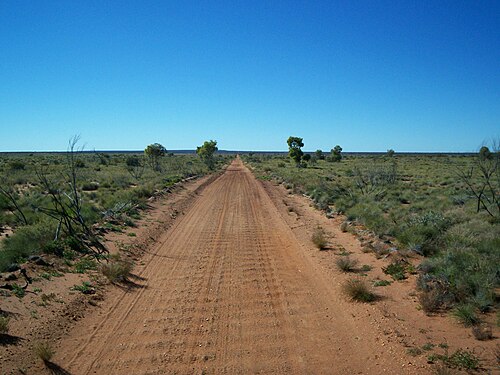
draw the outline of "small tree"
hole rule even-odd
[[[127,170],[131,175],[131,176],[137,180],[138,180],[142,177],[144,170],[144,164],[138,156],[128,156],[126,160]]]
[[[167,152],[166,148],[162,145],[158,143],[154,143],[147,146],[144,152],[145,155],[152,169],[156,171],[161,171],[161,166],[160,162],[161,158],[165,156]]]
[[[482,146],[479,151],[479,159],[482,161],[488,160],[492,159],[493,156],[490,150],[487,146]]]
[[[342,147],[338,145],[336,145],[331,151],[329,159],[329,161],[335,162],[339,162],[342,160],[342,156],[341,151],[342,153]]]
[[[392,149],[388,149],[386,155],[388,157],[393,157],[395,153],[396,152]]]
[[[315,155],[318,161],[319,160],[323,160],[325,159],[325,155],[324,155],[322,150],[320,149],[319,149],[315,151]]]
[[[465,170],[459,170],[458,175],[462,182],[465,184],[467,191],[475,197],[477,203],[476,208],[477,212],[484,210],[492,217],[500,219],[500,142],[494,142],[493,147],[495,152],[491,152],[487,146],[482,146],[471,167]]]
[[[296,165],[299,166],[303,155],[303,151],[300,148],[304,146],[303,139],[303,138],[298,137],[290,136],[287,141],[287,143],[289,147],[289,155],[291,159],[295,161]]]
[[[215,160],[214,155],[217,150],[218,150],[217,145],[217,141],[211,140],[209,141],[205,141],[203,145],[198,147],[197,148],[196,152],[201,159],[207,166],[212,171],[215,167]]]
[[[304,154],[302,158],[303,161],[308,162],[311,160],[311,155],[309,154]]]

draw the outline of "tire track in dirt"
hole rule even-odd
[[[100,315],[89,316],[79,322],[71,334],[60,345],[56,362],[72,374],[252,374],[286,374],[405,373],[401,368],[391,365],[390,355],[358,338],[364,334],[357,331],[348,311],[341,311],[335,303],[334,289],[302,252],[292,232],[283,220],[267,194],[247,168],[237,158],[224,174],[204,189],[193,204],[162,237],[155,248],[143,256],[143,266],[136,267],[137,287],[127,291],[118,290],[105,301]],[[376,368],[375,360],[385,364]]]

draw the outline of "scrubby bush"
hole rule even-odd
[[[52,241],[55,230],[55,226],[53,222],[44,221],[36,224],[18,228],[14,234],[3,240],[2,249],[0,252],[0,271],[4,271],[11,263],[17,262],[23,260],[31,255],[40,253],[45,245]]]
[[[101,272],[109,281],[113,283],[126,281],[130,275],[132,268],[132,263],[128,262],[118,259],[112,259],[107,263],[101,264]]]
[[[350,279],[344,283],[342,287],[343,292],[348,296],[351,300],[359,302],[371,302],[376,300],[376,295],[372,292],[370,288],[364,280],[358,279]]]
[[[319,250],[321,250],[325,249],[328,243],[326,236],[326,234],[323,228],[317,227],[313,233],[312,237],[312,241]]]
[[[477,324],[479,325],[474,325],[471,330],[473,334],[473,335],[477,340],[482,341],[491,340],[493,337],[492,329],[490,325],[486,324]]]
[[[355,259],[353,259],[348,256],[341,256],[336,259],[336,264],[339,270],[343,271],[344,272],[353,272],[355,271],[358,264],[358,261]]]
[[[39,358],[46,364],[50,362],[54,354],[54,352],[51,346],[46,342],[39,342],[34,345],[33,349],[35,353],[35,355]]]
[[[7,334],[9,330],[9,323],[10,319],[9,318],[4,316],[0,316],[0,334]]]

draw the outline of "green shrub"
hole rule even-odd
[[[0,251],[0,271],[4,271],[12,263],[21,261],[31,255],[40,253],[43,247],[51,241],[56,229],[52,222],[42,222],[33,225],[25,226],[19,228],[10,236],[3,241],[3,247]]]
[[[478,357],[471,352],[466,350],[459,349],[451,355],[446,362],[451,366],[465,369],[470,370],[474,370],[478,368],[480,361]]]
[[[479,323],[479,319],[476,314],[476,310],[473,305],[467,304],[457,306],[453,309],[452,314],[460,323],[467,327],[474,325]]]
[[[376,281],[375,281],[373,285],[376,287],[378,287],[387,286],[391,284],[392,283],[388,280],[378,280]]]
[[[426,212],[427,213],[410,218],[400,232],[396,234],[399,241],[403,244],[411,248],[418,249],[423,255],[428,256],[437,252],[443,241],[443,235],[448,227],[451,225],[450,221],[441,214],[433,211]]]
[[[407,265],[405,263],[401,262],[393,262],[383,269],[384,273],[391,276],[394,280],[403,280],[407,278],[406,275],[406,269]]]
[[[97,269],[97,265],[96,260],[88,257],[84,257],[74,264],[75,271],[78,273],[84,273],[89,270],[93,270]]]
[[[95,293],[95,289],[93,285],[88,281],[83,281],[82,284],[78,285],[74,285],[71,289],[77,291],[78,291],[84,294],[91,294]]]

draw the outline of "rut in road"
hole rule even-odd
[[[260,184],[240,160],[236,159],[224,174],[207,187],[187,211],[163,236],[152,252],[143,256],[144,266],[139,268],[140,287],[128,292],[117,290],[104,304],[101,315],[88,317],[80,322],[67,339],[61,343],[56,362],[72,374],[223,374],[243,374],[250,373],[283,374],[308,373],[313,374],[380,373],[370,366],[380,352],[372,352],[369,346],[356,338],[355,328],[348,312],[337,307],[328,281],[319,276],[314,264],[304,257],[293,234]]]

